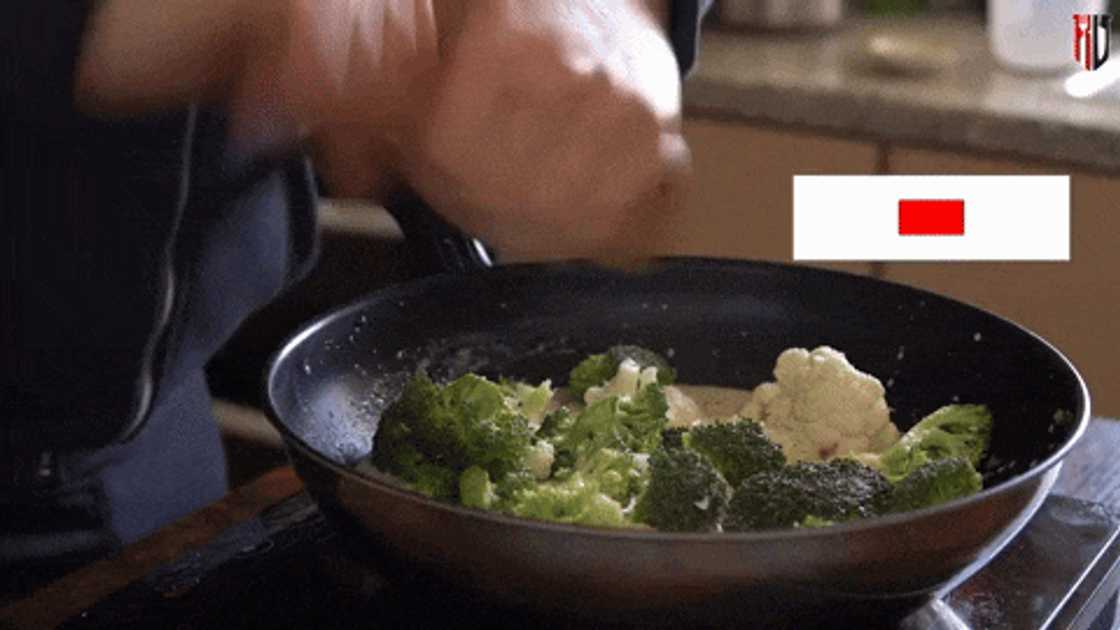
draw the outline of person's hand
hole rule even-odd
[[[246,158],[292,150],[301,140],[311,140],[318,172],[332,190],[344,195],[373,196],[389,182],[395,158],[392,130],[411,126],[412,96],[419,81],[427,85],[438,60],[438,44],[433,3],[415,0],[104,0],[92,19],[77,68],[75,89],[77,106],[97,114],[126,115],[202,101],[222,104],[231,116],[231,149]]]
[[[631,255],[641,253],[658,224],[658,214],[671,210],[685,180],[690,157],[680,131],[680,89],[678,68],[655,3],[648,0],[533,2],[522,0],[471,0],[458,16],[443,20],[443,57],[427,108],[419,118],[417,150],[403,152],[405,173],[421,195],[469,230],[495,244],[505,254],[519,257]]]
[[[657,9],[667,0],[532,2],[513,0],[193,0],[105,0],[94,19],[79,66],[76,90],[79,105],[97,112],[127,113],[173,106],[197,99],[223,102],[232,114],[234,149],[251,155],[288,148],[309,138],[318,170],[334,193],[373,197],[387,190],[399,174],[444,215],[508,254],[524,257],[591,255],[635,251],[679,190],[689,158],[679,131],[680,96],[677,69]]]

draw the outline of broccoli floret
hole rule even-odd
[[[552,444],[552,471],[569,470],[576,465],[576,456],[575,439],[568,439],[576,425],[576,414],[572,414],[570,409],[566,407],[561,407],[545,417],[540,429],[536,429],[536,437]]]
[[[701,453],[685,448],[671,449],[658,449],[650,459],[650,478],[646,488],[639,498],[634,510],[635,520],[665,531],[713,531],[722,518],[731,494],[731,487],[714,466]]]
[[[545,416],[536,434],[537,438],[552,439],[569,431],[576,420],[576,416],[566,407],[560,407]]]
[[[836,524],[834,521],[822,518],[815,515],[807,515],[796,527],[805,528],[819,528],[828,527]]]
[[[750,477],[737,488],[731,500],[723,526],[728,531],[791,527],[801,523],[809,516],[828,521],[839,522],[876,515],[882,512],[890,496],[891,484],[877,471],[851,459],[838,459],[823,463],[799,463],[774,471],[760,473]]]
[[[607,448],[645,453],[650,453],[660,445],[661,433],[667,423],[666,413],[668,408],[661,385],[653,384],[642,389],[632,398],[614,396],[595,402],[582,411],[565,430],[556,434],[553,439],[556,450],[556,467],[568,467],[577,460],[588,457],[600,449]]]
[[[375,437],[375,448],[372,454],[373,462],[378,468],[396,475],[408,481],[410,470],[425,460],[425,456],[413,446],[411,442],[413,431],[414,418],[426,418],[432,415],[439,399],[439,389],[424,373],[417,373],[405,385],[400,397],[384,411],[379,421]]]
[[[417,468],[413,488],[417,491],[434,498],[444,500],[453,500],[457,495],[456,473],[452,469],[434,464],[423,464]]]
[[[586,479],[578,473],[573,473],[565,479],[540,483],[532,487],[519,490],[515,493],[507,507],[508,512],[520,517],[583,525],[619,527],[628,525],[622,505],[601,492],[597,484]]]
[[[538,480],[532,472],[526,469],[511,472],[498,479],[494,485],[494,490],[497,500],[493,505],[494,509],[508,511],[518,493],[537,487]]]
[[[450,468],[430,462],[418,451],[410,445],[405,444],[392,450],[391,459],[383,459],[379,467],[406,482],[413,489],[430,497],[446,500],[454,500],[457,496],[457,473]]]
[[[569,375],[568,388],[577,399],[582,400],[585,392],[591,387],[601,385],[614,376],[618,366],[607,354],[595,354],[589,356],[572,369]]]
[[[568,386],[573,395],[582,400],[585,393],[590,387],[602,385],[614,377],[624,359],[631,359],[642,369],[652,367],[657,368],[657,381],[663,385],[673,384],[677,373],[662,356],[655,352],[638,346],[626,345],[619,345],[611,348],[605,353],[590,355],[570,371]]]
[[[457,472],[449,467],[434,463],[426,458],[412,445],[401,441],[401,437],[390,430],[384,435],[379,435],[378,442],[384,450],[375,460],[377,467],[394,475],[405,482],[413,489],[430,497],[443,500],[454,500],[458,495]]]
[[[500,383],[508,405],[525,417],[531,425],[537,426],[541,425],[554,394],[550,380],[545,380],[535,387],[523,382],[507,380],[503,379]]]
[[[567,407],[561,407],[546,415],[536,434],[537,438],[551,442],[554,448],[552,470],[554,472],[566,469],[571,469],[575,463],[575,453],[574,448],[566,448],[566,437],[572,430],[577,418]]]
[[[926,463],[895,484],[891,494],[889,510],[893,512],[901,512],[934,506],[979,492],[982,486],[982,478],[969,461],[961,457],[947,457]]]
[[[660,385],[652,385],[646,387],[629,400],[621,399],[618,404],[616,416],[621,427],[626,431],[618,435],[627,448],[640,453],[651,453],[660,445],[661,431],[666,427],[668,406],[664,392]]]
[[[684,427],[669,427],[661,431],[661,446],[665,448],[680,448],[684,447],[684,439],[689,430]]]
[[[656,368],[658,373],[658,382],[662,385],[669,385],[676,381],[676,371],[664,357],[658,353],[643,347],[632,345],[617,345],[612,347],[607,351],[607,355],[614,361],[616,367],[627,359],[633,360],[643,369],[650,367]]]
[[[453,498],[457,493],[457,476],[471,466],[481,466],[494,478],[500,478],[511,471],[523,468],[533,437],[532,430],[525,417],[510,407],[499,385],[476,375],[468,374],[443,387],[436,385],[424,373],[417,373],[405,386],[400,398],[384,412],[381,418],[372,457],[375,466],[415,486],[420,491],[442,498]],[[420,484],[420,470],[428,465],[449,470],[450,474],[433,475],[439,479],[427,479]],[[448,476],[452,479],[450,497],[445,490]]]
[[[486,470],[477,466],[472,466],[464,471],[460,476],[458,481],[460,502],[466,506],[481,509],[487,509],[494,505],[498,499],[495,488]]]
[[[759,423],[751,420],[738,421],[699,426],[690,430],[684,438],[685,445],[698,451],[707,457],[733,487],[738,487],[744,480],[757,473],[779,469],[787,463],[782,449],[767,437]]]
[[[989,446],[992,428],[992,416],[987,407],[982,405],[949,405],[939,409],[924,418],[905,433],[896,444],[884,451],[878,458],[881,471],[892,481],[901,480],[928,462],[950,457],[960,457],[965,459],[975,468],[979,466],[981,458]]]
[[[613,449],[605,448],[599,450],[577,463],[575,472],[581,475],[586,480],[594,482],[604,494],[626,506],[645,487],[649,468],[647,460],[643,457]]]
[[[477,375],[467,374],[449,384],[444,391],[448,411],[461,419],[456,428],[460,431],[461,446],[468,465],[480,465],[496,477],[521,466],[533,435],[526,418],[510,408],[498,385]]]

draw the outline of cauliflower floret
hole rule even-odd
[[[614,377],[601,386],[592,386],[584,393],[584,402],[588,405],[603,399],[617,395],[625,399],[629,399],[645,386],[658,382],[658,371],[656,367],[649,367],[642,369],[638,363],[628,357],[620,364]],[[677,427],[688,427],[703,421],[704,413],[697,403],[677,387],[669,385],[663,387],[668,408],[667,412],[668,426]]]
[[[526,455],[525,462],[526,466],[536,479],[541,480],[549,478],[551,474],[551,470],[555,459],[555,448],[553,444],[543,440],[538,442],[529,449]]]
[[[742,408],[741,415],[761,422],[767,434],[782,447],[790,461],[818,461],[855,452],[880,451],[898,440],[898,431],[891,421],[883,386],[875,377],[859,371],[848,362],[844,354],[829,347],[823,346],[811,351],[800,348],[788,349],[779,356],[774,369],[775,381],[761,384],[754,390],[751,400]]]
[[[642,369],[638,363],[632,359],[626,358],[620,363],[616,373],[612,378],[601,386],[593,386],[588,388],[584,395],[584,402],[589,406],[595,402],[617,395],[627,400],[648,384],[657,383],[657,367],[649,367]]]
[[[668,408],[666,416],[670,427],[681,427],[686,428],[702,422],[704,418],[704,413],[696,402],[676,386],[666,386],[663,388]]]

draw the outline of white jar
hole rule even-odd
[[[1073,49],[1073,14],[1078,13],[1105,13],[1109,0],[988,0],[988,31],[993,54],[1004,67],[1020,72],[1048,74],[1077,70]]]

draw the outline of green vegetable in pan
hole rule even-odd
[[[896,481],[904,478],[927,463],[949,457],[963,458],[974,467],[978,466],[989,444],[992,428],[992,417],[990,411],[983,405],[950,405],[939,409],[924,418],[902,436],[898,442],[880,455],[881,469],[888,478]]]
[[[651,457],[651,472],[649,484],[637,503],[634,513],[635,520],[665,531],[712,531],[718,527],[731,495],[730,485],[708,459],[698,452],[688,448],[660,449]]]
[[[982,484],[981,476],[967,459],[959,457],[949,457],[931,461],[921,466],[895,484],[889,502],[889,511],[901,512],[938,505],[957,498],[968,496],[980,491]]]
[[[780,447],[768,438],[760,424],[750,420],[697,426],[688,432],[684,440],[689,447],[705,455],[723,475],[732,486],[737,486],[754,474],[781,469],[786,463],[786,459]]]
[[[763,384],[738,415],[681,422],[696,415],[674,413],[673,405],[686,403],[700,409],[675,382],[676,372],[660,354],[635,346],[617,346],[580,362],[569,374],[569,404],[561,404],[549,381],[536,384],[469,374],[440,385],[421,372],[413,376],[381,418],[370,463],[413,489],[436,499],[527,518],[597,527],[643,527],[676,532],[746,531],[779,528],[822,528],[888,513],[933,506],[978,492],[983,482],[977,469],[990,443],[993,416],[983,405],[949,405],[933,412],[900,437],[883,412],[882,388],[874,377],[856,371],[841,354],[829,348],[786,351],[776,368],[777,382]],[[878,419],[866,422],[805,417],[810,410],[870,410]],[[839,452],[844,445],[881,445],[878,451]],[[841,376],[854,386],[836,387]]]
[[[821,520],[833,523],[844,522],[877,515],[882,513],[891,495],[892,487],[885,477],[870,467],[850,459],[843,458],[825,462],[803,462],[756,474],[750,477],[737,487],[724,522],[724,529],[730,531],[791,527],[811,519],[810,523],[819,524]]]
[[[662,385],[672,384],[676,376],[675,371],[664,357],[653,351],[638,346],[626,345],[620,345],[610,348],[606,353],[590,355],[570,371],[568,389],[577,397],[582,399],[589,388],[603,385],[616,376],[622,363],[628,360],[633,362],[641,370],[652,368],[656,370],[657,380]]]

